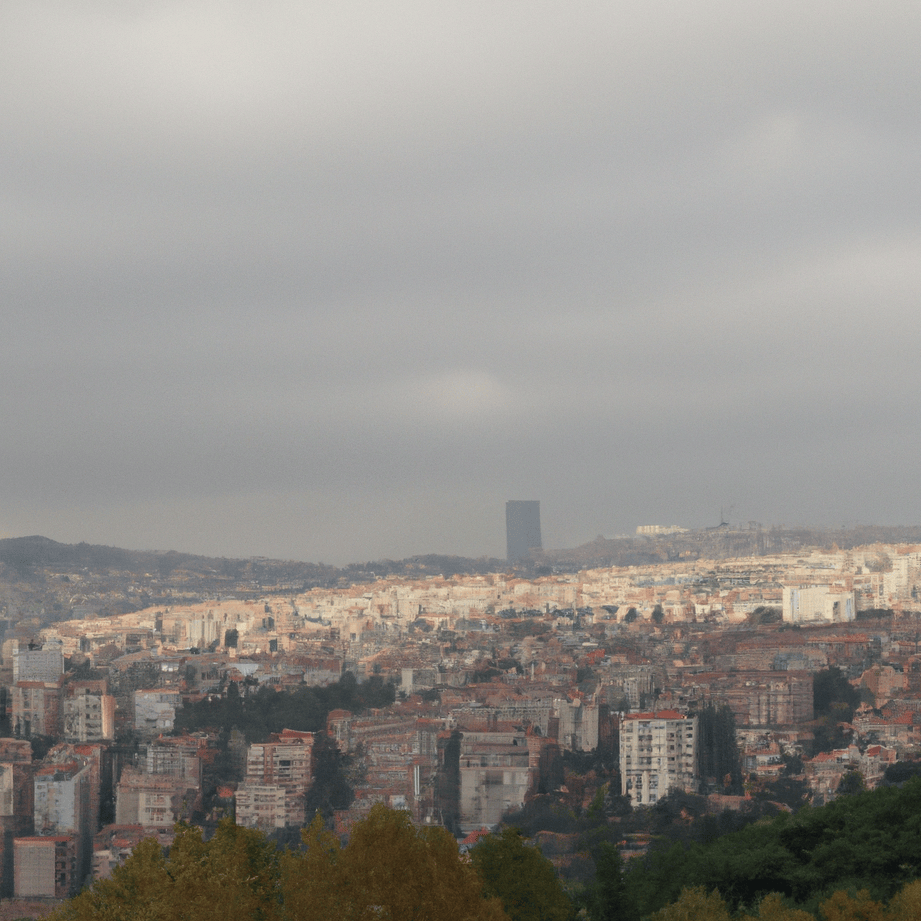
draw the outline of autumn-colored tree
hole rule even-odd
[[[746,914],[741,917],[739,921],[815,921],[814,915],[799,909],[787,907],[780,895],[774,893],[766,896],[760,903],[757,915]]]
[[[860,890],[854,895],[842,890],[836,892],[828,899],[821,904],[819,910],[822,921],[886,921],[888,913],[882,904],[872,899],[866,890]]]
[[[917,921],[921,916],[921,880],[916,880],[905,885],[892,899],[889,904],[889,921]]]
[[[691,887],[683,890],[678,900],[650,916],[650,921],[730,921],[729,910],[716,889],[709,893],[702,887]]]
[[[291,854],[284,858],[282,889],[286,921],[380,921],[508,921],[497,900],[483,898],[483,885],[471,866],[459,857],[456,841],[443,828],[414,828],[407,812],[390,810],[380,805],[374,807],[366,819],[354,827],[347,847],[340,847],[333,836],[324,831],[319,816],[305,834],[306,856]]]
[[[278,862],[276,849],[261,833],[234,825],[230,820],[224,820],[210,842],[204,842],[200,828],[179,825],[168,859],[154,839],[142,841],[125,864],[115,869],[111,879],[100,880],[49,916],[55,921],[224,921],[229,918],[244,918],[256,921],[279,921],[281,916],[277,895]]]
[[[305,851],[281,854],[262,833],[223,821],[212,840],[204,841],[200,829],[180,825],[167,857],[153,838],[141,843],[123,866],[116,869],[111,879],[101,880],[53,913],[54,921],[316,921],[509,921],[497,899],[484,898],[482,882],[470,864],[461,859],[455,840],[442,828],[415,829],[408,814],[376,806],[365,821],[356,824],[349,844],[344,847],[324,827],[320,815],[304,835]]]

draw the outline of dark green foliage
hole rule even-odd
[[[846,746],[849,740],[848,735],[842,724],[850,722],[860,701],[860,692],[850,684],[840,668],[832,666],[815,674],[813,688],[814,711],[817,723],[814,728],[813,754],[820,752],[833,750]]]
[[[842,797],[821,808],[806,807],[794,815],[784,813],[768,823],[758,823],[704,844],[662,846],[653,848],[644,859],[632,861],[625,875],[625,886],[644,917],[676,899],[682,888],[700,886],[709,891],[717,888],[732,910],[756,904],[766,893],[777,892],[806,910],[814,911],[821,900],[837,889],[867,889],[873,899],[888,899],[905,883],[921,876],[921,779],[910,780],[903,788],[882,788],[872,792]]]
[[[395,687],[376,676],[359,685],[351,673],[346,673],[340,681],[327,687],[302,686],[292,691],[276,691],[264,685],[243,695],[232,682],[225,697],[200,701],[184,707],[177,713],[175,725],[178,731],[195,731],[211,729],[227,732],[235,728],[243,732],[248,743],[263,741],[271,734],[286,728],[299,731],[317,732],[324,729],[328,713],[334,709],[345,709],[355,712],[389,705],[395,698]]]
[[[850,684],[842,670],[835,665],[814,674],[813,682],[813,694],[815,717],[830,715],[849,721],[860,702],[860,692]]]
[[[780,608],[771,606],[762,606],[757,607],[746,618],[747,622],[753,626],[757,626],[772,623],[780,623],[782,620],[782,612]]]
[[[866,620],[882,618],[891,618],[895,615],[893,609],[877,608],[872,608],[870,609],[860,610],[856,612],[856,620]]]
[[[529,801],[518,810],[505,814],[504,824],[520,829],[522,833],[528,837],[532,837],[541,831],[548,831],[559,834],[573,834],[581,830],[583,825],[572,809],[546,796],[538,796]]]
[[[574,914],[574,905],[562,887],[552,864],[543,856],[538,848],[527,845],[518,828],[505,828],[499,833],[482,838],[470,852],[471,863],[484,883],[484,896],[498,898],[511,921],[570,921]]]
[[[523,638],[527,636],[539,636],[548,634],[552,632],[551,625],[542,621],[528,620],[523,620],[518,622],[509,624],[508,629],[511,635],[517,639]],[[521,616],[521,612],[514,612],[517,616]]]
[[[850,739],[850,734],[840,721],[832,717],[826,716],[813,727],[812,755],[837,750],[848,746]]]
[[[33,760],[38,761],[42,760],[56,743],[55,738],[48,736],[29,736],[29,740],[31,745]]]
[[[705,797],[686,793],[678,789],[673,789],[665,796],[661,798],[650,810],[652,818],[651,827],[653,834],[660,835],[668,834],[673,828],[683,822],[687,824],[687,819],[701,818],[707,812],[707,801]]]
[[[836,791],[837,796],[855,795],[866,791],[866,784],[862,775],[859,770],[854,769],[847,772],[842,776]]]
[[[618,760],[615,754],[614,745],[604,746],[600,745],[596,749],[586,752],[564,749],[561,753],[561,765],[563,770],[584,776],[593,770],[599,777],[612,776],[617,772],[617,789],[620,786]]]
[[[594,883],[585,902],[590,921],[634,921],[638,916],[625,887],[623,877],[623,861],[617,847],[610,843],[604,843],[598,848],[594,857],[596,874]]]
[[[709,703],[698,715],[699,772],[702,779],[719,791],[736,795],[741,795],[743,791],[740,754],[736,740],[735,719],[732,710],[726,705],[717,707]]]
[[[313,768],[313,781],[305,796],[305,813],[308,824],[318,812],[323,816],[328,825],[334,811],[347,809],[355,797],[346,773],[351,759],[341,753],[333,740],[324,732],[316,736],[312,752]]]
[[[753,794],[753,799],[762,803],[774,803],[781,804],[794,811],[809,803],[811,799],[812,793],[806,781],[790,776],[782,776],[775,779]]]
[[[921,775],[921,761],[900,761],[887,767],[883,777],[882,785],[889,786],[900,786],[912,779]]]

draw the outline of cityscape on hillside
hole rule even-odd
[[[633,538],[556,552],[542,550],[539,502],[515,502],[507,504],[508,560],[426,557],[337,568],[266,560],[218,560],[174,554],[148,554],[24,537],[0,542],[0,623],[3,627],[0,768],[3,897],[63,899],[92,879],[106,878],[146,836],[167,845],[179,820],[213,830],[223,817],[288,841],[319,812],[342,837],[378,803],[407,812],[418,827],[443,826],[463,844],[526,810],[556,805],[581,811],[599,803],[615,820],[679,795],[699,797],[714,814],[830,803],[845,785],[871,789],[921,744],[921,529],[868,528],[851,532],[808,532],[722,524],[705,532],[645,524]],[[583,859],[556,836],[551,851],[560,874],[578,874]],[[621,843],[624,856],[642,853],[649,840],[637,835]]]

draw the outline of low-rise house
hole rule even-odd
[[[14,894],[16,898],[33,898],[66,899],[76,894],[82,881],[82,877],[78,870],[76,837],[69,835],[47,835],[47,836],[15,838],[13,843],[14,871]]]

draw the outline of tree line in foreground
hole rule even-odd
[[[730,913],[750,911],[771,894],[777,894],[786,905],[824,918],[819,909],[838,893],[865,892],[867,900],[883,905],[921,876],[921,778],[914,778],[901,787],[888,787],[839,798],[822,807],[804,807],[794,814],[784,813],[706,842],[676,843],[652,848],[643,858],[630,861],[622,876],[624,910],[620,918],[644,918],[679,900],[683,890],[716,891]],[[599,871],[595,885],[610,884]]]
[[[505,921],[509,919],[570,921],[574,907],[550,864],[513,829],[488,838],[466,859],[460,859],[456,840],[442,827],[414,828],[407,813],[377,805],[355,828],[344,846],[325,827],[320,815],[303,834],[304,848],[280,850],[260,832],[223,821],[212,838],[205,841],[199,828],[181,824],[169,852],[164,852],[152,838],[142,842],[110,879],[100,880],[53,912],[50,921],[313,921]]]
[[[571,921],[578,916],[593,921],[729,921],[904,921],[921,917],[921,777],[902,786],[842,797],[821,808],[807,807],[711,840],[653,847],[646,856],[624,864],[618,849],[607,840],[592,849],[596,877],[577,890],[565,890],[552,864],[512,827],[485,837],[461,860],[454,838],[442,828],[414,828],[407,813],[376,806],[343,846],[325,827],[320,815],[306,831],[300,849],[281,849],[259,832],[224,821],[209,841],[198,828],[180,825],[170,851],[164,853],[153,840],[143,842],[110,879],[97,882],[53,913],[53,921],[207,921],[226,918],[293,921],[335,918],[345,921]]]

